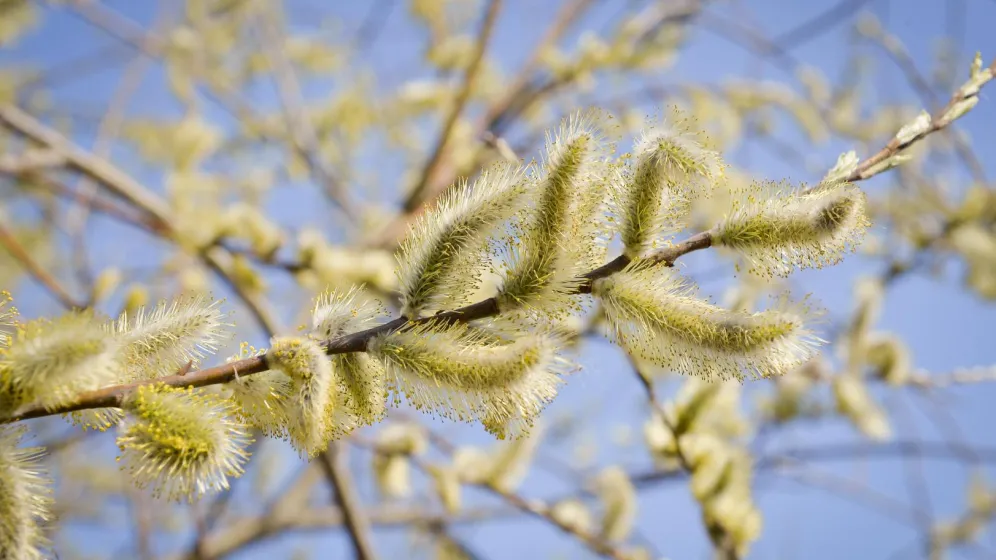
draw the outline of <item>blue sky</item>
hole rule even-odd
[[[766,473],[758,478],[757,499],[766,515],[764,536],[754,547],[752,557],[828,559],[910,557],[918,534],[908,526],[833,493],[808,488]],[[916,367],[938,372],[996,362],[996,350],[991,343],[996,320],[996,306],[961,289],[959,270],[954,266],[942,278],[906,277],[890,291],[878,328],[901,334],[913,350]],[[904,43],[924,70],[942,36],[959,33],[959,75],[965,75],[971,54],[979,49],[987,62],[996,56],[996,39],[992,34],[996,3],[990,0],[870,0],[862,6]],[[647,412],[642,393],[617,349],[598,340],[585,345],[580,361],[586,369],[574,377],[547,413],[550,418],[582,410],[587,435],[606,443],[626,425],[637,434]],[[697,26],[677,64],[657,79],[662,83],[700,82],[716,84],[735,77],[759,77],[798,86],[796,79],[769,62],[763,62],[721,34]],[[683,483],[667,483],[642,493],[639,528],[665,557],[677,559],[709,557],[698,513]],[[534,520],[518,519],[461,527],[455,532],[488,558],[580,557],[582,550],[571,539]],[[12,50],[0,52],[0,68],[21,65],[46,68],[115,42],[63,10],[51,10],[43,26]],[[419,61],[423,39],[408,26],[406,6],[394,8],[376,45],[357,60],[378,70],[378,87],[389,88],[425,72]],[[516,69],[561,3],[507,0],[490,50],[505,71]],[[706,11],[759,29],[774,38],[834,5],[834,1],[743,0],[713,3]],[[876,264],[854,256],[836,268],[794,276],[795,291],[812,294],[837,317],[849,313],[853,280],[879,271]],[[989,385],[954,391],[944,401],[968,442],[996,444],[989,429],[996,417],[990,404],[996,393]],[[59,85],[53,101],[100,116],[117,82],[128,51],[107,69]],[[828,473],[861,481],[902,504],[910,500],[902,464],[894,460],[817,464]],[[791,56],[833,78],[841,72],[850,51],[850,27],[845,23],[791,48]],[[929,483],[931,507],[941,517],[956,515],[962,510],[967,470],[952,463],[933,461],[921,466]],[[947,436],[936,427],[928,400],[909,391],[888,402],[902,420],[893,425],[902,438],[938,441]],[[996,144],[996,98],[984,91],[979,106],[958,127],[972,138],[989,177],[996,176],[992,153]],[[326,551],[313,557],[335,557],[347,547],[340,534],[295,534],[249,550],[239,558],[269,558],[297,547]],[[368,2],[310,2],[290,2],[301,7],[290,20],[296,28],[314,29],[313,11],[329,12],[348,34],[367,13]],[[820,421],[780,434],[767,443],[772,447],[857,441],[857,437],[843,422]],[[114,226],[98,223],[96,262],[155,262],[141,250],[144,239],[122,237]],[[284,190],[270,203],[276,215],[320,225],[328,220],[314,192],[299,186]],[[761,149],[739,148],[730,158],[762,179],[818,180]],[[179,115],[179,109],[163,90],[163,71],[155,67],[128,109],[131,115]],[[872,68],[872,101],[917,100],[900,72],[878,54]],[[557,495],[571,488],[555,476],[536,468],[521,491],[534,497]],[[649,465],[639,444],[622,450],[609,444],[600,446],[598,464]],[[17,287],[18,304],[27,315],[52,312],[56,305],[28,283]],[[155,4],[117,0],[106,4],[147,26],[156,16]],[[830,166],[840,152],[854,147],[863,156],[871,149],[835,141],[806,156]],[[627,1],[605,0],[576,29],[595,29]],[[463,443],[487,445],[490,439],[478,429],[443,424],[440,428]],[[378,546],[387,558],[407,545],[406,537],[393,529],[379,534]],[[84,547],[107,552],[110,536],[81,531]],[[161,178],[122,160],[122,164],[149,184],[160,188]],[[604,81],[595,94],[607,96],[626,90],[627,85]],[[873,197],[888,185],[888,178],[878,178],[863,185]],[[264,90],[250,92],[255,102],[273,105],[273,96]],[[389,185],[399,170],[395,164],[377,171]],[[570,462],[571,446],[561,445],[547,451]],[[87,146],[92,140],[92,129],[79,127],[77,141]],[[298,463],[277,443],[280,450],[292,475]],[[708,258],[688,259],[688,271],[708,265]],[[316,86],[305,93],[317,100],[328,92]],[[225,123],[227,115],[209,107],[209,114]],[[363,494],[371,495],[370,480],[361,480]],[[253,342],[264,343],[259,333],[245,333]],[[287,309],[285,318],[289,324],[298,309]],[[996,551],[996,541],[985,540],[989,551]],[[703,286],[713,292],[720,284]]]

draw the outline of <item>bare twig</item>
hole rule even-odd
[[[29,253],[10,230],[0,223],[0,243],[15,260],[62,305],[69,309],[81,309],[85,307],[85,303],[69,294],[58,281],[34,260]]]
[[[502,0],[489,0],[480,28],[471,61],[466,70],[462,84],[443,123],[438,140],[423,167],[421,175],[404,202],[401,214],[383,230],[382,239],[378,240],[378,245],[389,244],[399,237],[411,214],[421,207],[427,200],[426,192],[432,181],[443,158],[455,126],[469,100],[502,4]]]
[[[341,442],[333,442],[325,453],[319,456],[318,460],[333,490],[334,498],[342,513],[344,524],[347,528],[354,551],[354,557],[358,560],[373,560],[377,558],[372,545],[370,523],[364,511],[346,462],[345,447]]]

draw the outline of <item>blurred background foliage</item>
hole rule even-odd
[[[224,355],[237,353],[240,339],[264,348],[271,334],[293,332],[316,292],[358,284],[396,311],[393,251],[411,219],[461,177],[471,177],[494,161],[536,158],[546,131],[575,109],[597,106],[614,115],[625,151],[630,135],[674,105],[691,114],[730,163],[728,190],[762,179],[817,183],[849,149],[866,158],[923,110],[935,113],[968,78],[976,49],[987,66],[996,49],[989,27],[996,5],[982,0],[831,0],[803,3],[780,0],[370,0],[353,2],[218,0],[0,2],[0,203],[0,281],[27,317],[58,313],[67,306],[92,306],[109,316],[188,291],[225,297],[239,332]],[[716,250],[692,255],[679,266],[720,303],[740,310],[786,290],[813,294],[826,308],[824,357],[781,379],[718,384],[667,376],[643,390],[643,368],[603,341],[598,313],[570,326],[584,370],[573,377],[531,438],[497,443],[477,428],[453,425],[397,408],[383,424],[360,430],[341,446],[379,557],[478,558],[698,558],[713,555],[792,558],[885,557],[996,557],[996,491],[990,488],[996,449],[991,433],[996,283],[996,193],[992,186],[996,109],[984,93],[978,107],[955,125],[914,144],[892,170],[862,184],[870,198],[874,225],[859,254],[833,269],[768,280],[747,274],[733,256]],[[227,493],[191,506],[167,505],[127,486],[114,463],[111,435],[76,431],[52,419],[31,421],[32,441],[47,445],[55,474],[59,521],[53,535],[60,558],[325,558],[351,555],[345,517],[331,502],[324,461],[302,462],[280,441],[260,440],[248,473]],[[722,192],[696,207],[697,230],[715,224],[728,206]],[[576,537],[577,528],[601,536],[598,546]]]

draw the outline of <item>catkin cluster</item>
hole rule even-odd
[[[813,333],[809,306],[785,301],[754,314],[722,308],[698,297],[689,281],[655,255],[690,225],[693,201],[709,195],[724,178],[724,162],[681,116],[649,125],[631,154],[616,158],[611,119],[594,111],[572,115],[548,138],[541,164],[499,164],[449,192],[413,223],[396,256],[401,320],[377,329],[363,340],[362,352],[329,354],[326,342],[382,325],[383,310],[354,289],[323,294],[313,307],[311,331],[292,337],[275,337],[266,351],[244,345],[236,359],[255,358],[266,364],[217,388],[175,388],[155,381],[191,367],[221,346],[227,326],[216,302],[197,299],[161,304],[151,311],[108,321],[91,312],[74,312],[57,319],[18,323],[6,296],[0,302],[0,416],[36,405],[53,412],[73,404],[83,392],[138,381],[114,409],[78,411],[70,419],[89,428],[118,427],[122,466],[138,484],[172,499],[192,498],[226,487],[248,458],[249,428],[286,439],[304,456],[314,456],[335,439],[383,418],[387,405],[404,398],[416,408],[448,418],[478,422],[497,437],[524,435],[573,369],[567,354],[570,341],[561,326],[587,310],[586,302],[599,301],[613,339],[634,357],[703,380],[781,375],[809,359],[821,342]],[[760,185],[742,195],[705,239],[740,253],[755,268],[784,275],[799,267],[832,264],[859,241],[867,225],[863,193],[851,184],[833,179],[807,191]],[[689,455],[709,522],[742,531],[744,543],[758,530],[754,514],[736,503],[746,490],[738,472],[749,472],[738,453],[691,438]],[[625,537],[633,517],[629,490],[607,471],[598,484],[605,506],[604,538]],[[0,546],[39,547],[35,522],[45,518],[45,500],[39,499],[13,517],[4,509]],[[377,468],[386,494],[397,493],[410,455],[420,452],[418,442],[401,433],[379,457]],[[2,480],[28,489],[40,484],[32,466],[33,452],[17,450],[8,437],[0,439],[0,466],[22,474]],[[471,303],[478,296],[491,303],[486,318],[466,321],[445,312]],[[439,470],[440,493],[453,510],[455,466]],[[617,233],[627,266],[599,269]],[[509,465],[530,454],[528,445],[515,444],[499,462]],[[476,482],[506,488],[515,482],[494,477]]]

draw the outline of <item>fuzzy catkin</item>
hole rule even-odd
[[[304,456],[315,456],[326,448],[330,439],[341,432],[341,428],[332,422],[336,404],[333,398],[334,380],[331,362],[317,343],[307,338],[274,338],[266,355],[266,360],[271,369],[286,375],[291,381],[291,397],[287,403],[288,436],[293,446]]]
[[[676,115],[671,122],[652,126],[645,130],[635,144],[632,163],[623,180],[618,182],[613,192],[614,206],[625,255],[631,259],[640,257],[657,248],[671,235],[685,227],[694,198],[709,195],[715,184],[723,179],[724,171],[719,154],[703,146],[701,134],[693,130],[688,120]]]
[[[49,410],[70,403],[82,392],[99,388],[114,382],[120,377],[121,365],[117,358],[118,342],[107,333],[105,326],[90,312],[73,312],[51,321],[42,319],[20,324],[8,348],[0,348],[0,392],[5,400],[18,403],[37,402]]]
[[[450,191],[442,197],[435,208],[426,212],[414,222],[401,246],[398,259],[398,269],[403,316],[416,318],[428,313],[455,307],[467,303],[467,298],[476,289],[475,278],[479,277],[487,260],[486,243],[497,227],[511,217],[519,208],[525,193],[525,182],[521,169],[507,164],[500,164],[493,169],[483,172],[471,187],[466,184]]]
[[[127,470],[138,487],[152,485],[154,496],[162,495],[171,500],[193,500],[209,492],[228,489],[230,477],[239,477],[243,472],[243,467],[249,456],[247,449],[252,440],[245,425],[237,419],[234,403],[215,395],[194,390],[173,388],[163,385],[140,386],[122,405],[129,415],[123,423],[117,441],[122,469]]]
[[[51,519],[52,490],[42,463],[43,447],[19,447],[26,430],[24,426],[0,426],[0,558],[24,560],[41,560],[48,557],[47,550],[49,543],[44,534],[42,524]]]
[[[416,408],[430,410],[443,416],[463,421],[481,421],[489,431],[501,437],[526,430],[538,414],[555,396],[568,363],[557,354],[560,344],[556,338],[539,334],[525,336],[511,343],[503,343],[484,331],[462,324],[445,325],[431,322],[376,337],[369,343],[368,352],[385,364],[392,380]]]
[[[614,339],[633,355],[680,373],[711,379],[762,377],[782,374],[807,360],[821,341],[807,327],[811,312],[804,303],[756,313],[745,313],[727,310],[695,297],[692,288],[667,267],[637,262],[616,274],[593,283],[593,292],[602,302]]]
[[[175,374],[178,369],[190,363],[195,364],[205,357],[214,353],[224,339],[228,325],[220,309],[220,302],[215,302],[200,296],[187,299],[161,302],[151,311],[140,310],[133,318],[123,313],[115,324],[115,329],[122,342],[120,359],[126,368],[128,379],[148,379]]]
[[[610,170],[605,160],[606,145],[601,125],[592,114],[578,113],[564,121],[556,134],[547,140],[546,159],[531,193],[534,209],[522,222],[508,249],[509,261],[502,273],[498,300],[505,316],[525,313],[559,316],[577,306],[577,300],[571,294],[582,273],[600,264],[604,253],[606,236],[604,214]]]
[[[838,263],[847,252],[854,250],[861,241],[869,224],[864,193],[857,186],[842,182],[831,183],[825,182],[811,190],[793,189],[774,183],[756,184],[742,193],[726,219],[714,229],[712,236],[713,244],[730,248],[741,253],[749,263],[751,272],[761,275],[787,275],[797,268],[817,268]]]

